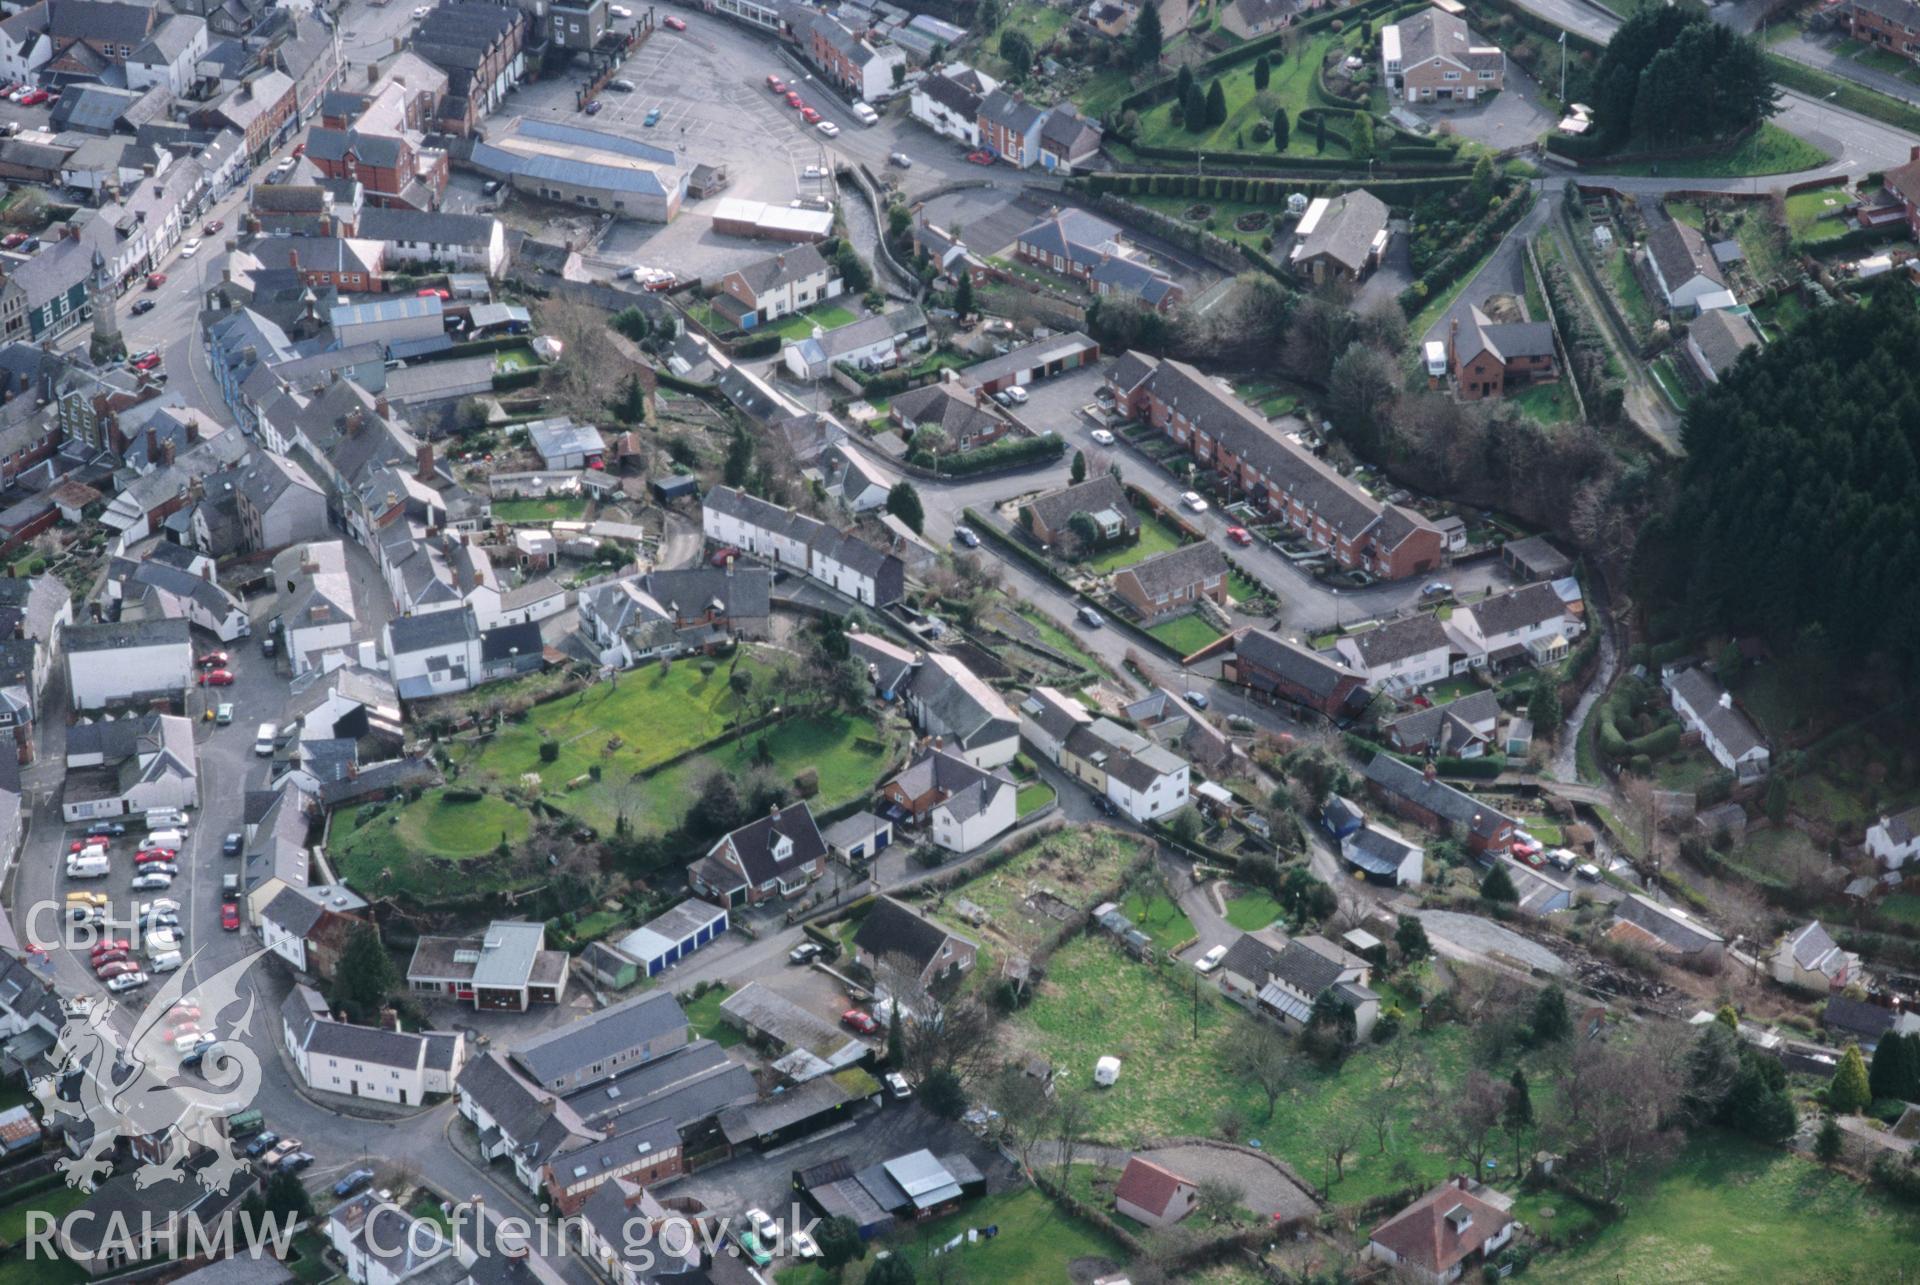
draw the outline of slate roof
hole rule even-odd
[[[476,639],[479,634],[471,608],[462,609],[434,611],[390,621],[389,626],[393,649],[396,654],[405,654]]]
[[[1399,744],[1411,747],[1438,745],[1445,747],[1454,743],[1444,730],[1453,724],[1472,729],[1481,724],[1497,720],[1500,710],[1497,695],[1492,691],[1483,689],[1452,701],[1415,710],[1385,723],[1383,729],[1393,734]]]
[[[758,819],[731,832],[710,850],[709,857],[729,843],[739,859],[747,880],[756,885],[769,881],[825,854],[825,845],[807,803],[801,802],[789,805],[776,814]],[[784,836],[792,842],[791,852],[785,860],[776,859],[772,852],[777,836]]]
[[[1334,985],[1342,973],[1366,964],[1319,936],[1294,938],[1279,952],[1272,965],[1272,973],[1303,994],[1317,998],[1321,993]]]
[[[916,427],[939,426],[947,433],[950,441],[967,439],[992,433],[1003,424],[1002,419],[951,383],[942,381],[891,398],[890,411],[901,419],[902,424]]]
[[[76,40],[87,39],[131,45],[141,45],[152,32],[161,13],[155,7],[141,4],[113,3],[106,0],[49,0],[47,7],[48,30],[55,38]]]
[[[1616,917],[1645,930],[1676,951],[1689,955],[1723,943],[1722,937],[1685,913],[1662,906],[1638,894],[1629,893],[1615,908]]]
[[[440,211],[420,211],[397,208],[368,208],[360,214],[358,234],[361,238],[388,242],[405,241],[465,246],[485,246],[491,243],[496,221],[489,216],[459,214]]]
[[[1017,718],[999,694],[956,658],[938,653],[927,656],[911,681],[911,690],[924,711],[923,724],[955,739],[964,748],[971,749],[1017,734]]]
[[[1766,745],[1766,741],[1745,714],[1736,708],[1722,707],[1720,698],[1725,692],[1724,687],[1703,669],[1694,667],[1672,675],[1667,681],[1671,691],[1680,696],[1735,759]]]
[[[978,118],[999,124],[1016,134],[1026,135],[1041,118],[1044,109],[1020,98],[1003,87],[994,90],[983,99],[978,110]]]
[[[1428,8],[1398,23],[1402,68],[1411,68],[1436,56],[1443,57],[1472,70],[1498,70],[1503,64],[1503,56],[1498,49],[1477,43],[1477,36],[1463,19],[1436,8]]]
[[[897,956],[906,958],[917,970],[923,970],[937,959],[941,949],[950,937],[964,941],[958,934],[953,934],[890,897],[882,897],[874,903],[854,937],[855,946],[879,960]]]
[[[735,270],[755,297],[788,284],[800,281],[827,270],[828,264],[813,244],[802,243]]]
[[[1074,512],[1096,513],[1109,509],[1119,514],[1129,530],[1138,528],[1138,519],[1127,498],[1124,486],[1108,473],[1080,483],[1042,495],[1028,502],[1028,506],[1050,531],[1064,530]]]
[[[1473,604],[1468,610],[1484,636],[1490,638],[1543,624],[1564,617],[1566,613],[1565,604],[1549,583],[1541,582],[1514,589]]]
[[[1448,650],[1452,644],[1441,622],[1432,613],[1420,613],[1342,640],[1353,644],[1370,670],[1391,665],[1436,649]]]
[[[1226,575],[1228,568],[1224,553],[1210,540],[1200,540],[1177,549],[1164,552],[1135,563],[1115,575],[1133,578],[1150,601],[1169,595]]]
[[[1396,876],[1409,855],[1424,851],[1420,846],[1389,830],[1375,825],[1365,825],[1351,836],[1344,854],[1350,862],[1374,874],[1385,877]]]
[[[1467,323],[1461,327],[1456,348],[1456,358],[1462,366],[1470,362],[1484,350],[1503,364],[1522,357],[1554,356],[1553,328],[1546,322],[1495,322],[1477,306],[1469,306]]]
[[[1669,218],[1656,224],[1649,233],[1645,247],[1658,266],[1662,278],[1670,289],[1677,289],[1695,276],[1702,276],[1716,285],[1724,287],[1726,282],[1701,233],[1690,226]]]
[[[1220,971],[1229,972],[1247,979],[1257,987],[1265,985],[1278,971],[1278,963],[1281,951],[1253,933],[1243,933],[1230,946],[1220,965]]]
[[[983,96],[978,90],[978,75],[970,68],[955,65],[926,75],[915,89],[956,115],[971,122],[977,119]]]
[[[1365,267],[1373,241],[1388,225],[1388,209],[1385,203],[1362,188],[1325,199],[1329,202],[1311,230],[1301,242],[1297,258],[1303,262],[1323,255],[1356,274]]]
[[[1709,309],[1689,325],[1688,336],[1716,375],[1724,374],[1745,350],[1759,345],[1760,339],[1749,320],[1743,315],[1724,309]]]
[[[1789,938],[1787,945],[1796,964],[1803,969],[1834,974],[1845,961],[1845,955],[1817,919],[1808,923]]]
[[[64,645],[69,652],[108,651],[132,647],[167,645],[189,646],[191,641],[189,626],[184,619],[154,619],[150,620],[95,623],[75,622],[64,631]]]
[[[1017,235],[1017,240],[1046,255],[1057,255],[1071,262],[1092,265],[1108,255],[1120,252],[1121,228],[1096,215],[1076,207],[1056,208]]]
[[[1441,781],[1426,779],[1423,772],[1386,753],[1376,753],[1362,771],[1362,775],[1385,791],[1484,837],[1494,835],[1502,824],[1518,824],[1492,806]]]
[[[1503,556],[1516,561],[1528,575],[1536,579],[1550,581],[1571,574],[1574,561],[1543,536],[1532,536],[1518,540],[1508,541],[1502,547]]]
[[[582,1069],[622,1051],[686,1029],[689,1020],[670,991],[654,991],[641,994],[516,1045],[511,1056],[533,1080],[543,1083],[578,1074]]]
[[[1319,653],[1263,630],[1249,629],[1241,634],[1236,643],[1236,654],[1262,668],[1277,674],[1323,699],[1332,696],[1344,682],[1360,682],[1361,677],[1343,667],[1332,653]]]

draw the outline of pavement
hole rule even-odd
[[[1907,103],[1920,105],[1920,85],[1862,63],[1838,48],[1843,38],[1838,34],[1823,36],[1809,35],[1803,31],[1784,39],[1769,47],[1772,51],[1828,73],[1850,80]]]

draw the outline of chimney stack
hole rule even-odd
[[[435,479],[434,460],[434,449],[431,443],[421,443],[416,450],[417,478],[423,482],[431,482]]]
[[[384,395],[375,397],[374,408],[377,415],[384,419],[391,417],[389,400]]]
[[[1423,779],[1429,782],[1434,782],[1437,778],[1437,767],[1430,762],[1425,765],[1423,772]]]
[[[288,253],[288,259],[290,268],[296,271],[300,269],[299,255],[297,249],[289,248]]]

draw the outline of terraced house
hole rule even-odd
[[[1299,536],[1326,552],[1338,566],[1387,579],[1400,579],[1432,572],[1445,562],[1445,536],[1432,522],[1408,509],[1381,502],[1273,428],[1190,364],[1131,352],[1111,368],[1106,379],[1123,414],[1149,422],[1213,470],[1237,500],[1242,496],[1289,524]]]
[[[1915,0],[1849,0],[1848,15],[1851,37],[1866,44],[1889,50],[1910,60],[1920,61],[1920,3]]]

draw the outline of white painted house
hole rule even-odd
[[[1763,736],[1744,713],[1735,707],[1730,693],[1713,677],[1698,667],[1662,673],[1662,685],[1668,690],[1672,706],[1687,728],[1700,734],[1703,745],[1720,765],[1735,774],[1742,783],[1764,778],[1770,768],[1770,751]]]
[[[1868,829],[1865,844],[1868,853],[1890,870],[1899,869],[1908,861],[1920,856],[1920,805],[1895,814],[1881,816],[1876,824]]]
[[[1446,626],[1430,613],[1422,613],[1339,639],[1335,649],[1343,663],[1354,672],[1365,675],[1368,686],[1391,692],[1411,692],[1449,678],[1455,671],[1457,658],[1465,655],[1463,642],[1450,634]]]
[[[1549,583],[1539,582],[1487,598],[1466,609],[1455,611],[1449,623],[1452,638],[1465,644],[1469,664],[1476,667],[1525,659],[1537,664],[1549,664],[1564,658],[1572,641],[1584,630],[1583,622]]]
[[[288,659],[296,676],[315,668],[328,669],[347,662],[359,621],[343,543],[337,540],[293,546],[273,560],[273,579],[279,594],[280,617]]]
[[[1700,307],[1704,297],[1728,290],[1727,282],[1702,233],[1676,220],[1667,219],[1651,229],[1646,242],[1647,259],[1669,308],[1675,312],[1690,313]]]
[[[69,695],[74,709],[83,711],[177,696],[192,684],[192,645],[189,626],[185,619],[154,619],[129,622],[72,624],[64,631]]]
[[[431,1093],[451,1093],[466,1056],[465,1037],[459,1033],[412,1033],[333,1020],[318,993],[304,985],[296,985],[282,1006],[283,1033],[288,1055],[305,1084],[312,1089],[404,1105],[420,1105]]]

